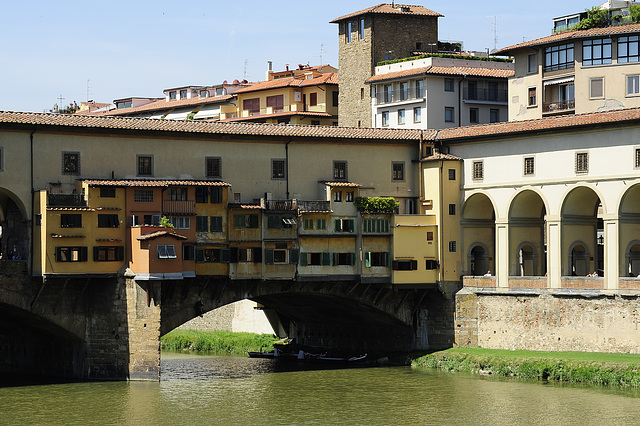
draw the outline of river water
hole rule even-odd
[[[161,382],[103,382],[7,387],[0,388],[0,425],[59,425],[151,425],[214,424],[324,425],[337,424],[360,425],[420,425],[443,424],[472,425],[627,425],[640,423],[640,391],[624,391],[539,383],[402,367],[388,367],[314,370],[294,363],[279,364],[271,360],[236,357],[211,357],[163,354]]]

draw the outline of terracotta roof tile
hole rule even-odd
[[[126,179],[122,180],[104,179],[83,179],[85,180],[80,180],[90,186],[98,187],[103,186],[128,187],[155,187],[178,186],[214,186],[229,187],[233,185],[222,181],[210,180],[188,180],[138,179]]]
[[[143,234],[137,238],[137,240],[141,241],[158,238],[159,237],[166,236],[184,240],[188,239],[187,237],[182,235],[167,231],[155,231],[151,233]]]
[[[631,109],[622,109],[613,111],[571,115],[566,115],[530,120],[496,123],[454,128],[443,129],[438,132],[437,140],[453,142],[465,139],[512,135],[520,133],[535,133],[547,130],[558,130],[576,128],[587,126],[612,123],[640,122],[640,107]]]
[[[325,112],[301,111],[286,111],[277,113],[256,115],[245,117],[240,117],[224,119],[218,121],[223,122],[247,122],[269,118],[281,117],[294,116],[305,116],[314,117],[329,118],[333,117],[332,114]]]
[[[430,66],[376,75],[366,80],[366,83],[375,83],[383,81],[392,80],[423,75],[442,75],[465,76],[479,77],[502,78],[508,78],[514,76],[514,71],[505,69],[494,69],[470,67],[455,67]]]
[[[531,47],[559,42],[600,36],[621,35],[640,32],[640,24],[629,24],[627,25],[612,26],[603,28],[594,28],[586,30],[574,31],[567,31],[506,47],[494,51],[491,55],[508,55],[517,50],[527,47]]]
[[[410,5],[405,5],[395,4],[395,8],[393,4],[378,4],[378,5],[334,19],[329,23],[337,23],[343,20],[366,14],[380,14],[403,15],[425,16],[442,17],[443,15],[428,9],[422,6]],[[404,10],[408,8],[408,12]]]
[[[234,91],[234,94],[242,94],[279,88],[292,87],[305,87],[326,84],[338,84],[338,78],[337,73],[331,72],[329,73],[324,73],[318,77],[310,79],[306,79],[302,76],[298,77],[280,78],[256,83],[248,87]]]
[[[87,236],[83,235],[64,235],[53,233],[51,233],[51,237],[54,238],[84,238]]]
[[[363,128],[330,126],[298,125],[278,125],[259,123],[202,122],[169,120],[163,120],[127,117],[100,117],[85,115],[73,115],[20,112],[6,112],[0,111],[0,127],[24,127],[30,129],[37,125],[40,130],[47,128],[59,130],[72,129],[82,129],[122,131],[142,131],[208,135],[261,136],[269,136],[329,139],[333,141],[343,139],[360,140],[368,142],[372,139],[388,142],[410,143],[419,140],[421,136],[425,140],[435,140],[436,130]]]
[[[462,161],[462,158],[450,154],[436,153],[432,155],[427,157],[422,158],[421,161],[425,162],[430,161],[451,160],[458,161]]]
[[[114,116],[156,111],[169,110],[176,108],[213,104],[226,102],[234,97],[233,95],[224,95],[222,96],[204,98],[196,98],[166,101],[165,98],[160,99],[137,107],[114,109],[108,111],[94,112],[89,115],[106,116]]]
[[[262,209],[264,208],[260,205],[256,204],[236,203],[229,203],[228,205],[228,209]]]
[[[357,183],[342,181],[319,181],[319,183],[321,183],[331,187],[361,187],[362,185]]]

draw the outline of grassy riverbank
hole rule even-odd
[[[455,348],[426,355],[412,361],[412,366],[417,367],[435,368],[452,371],[466,371],[475,373],[517,377],[528,379],[541,379],[583,384],[640,388],[640,355],[574,352],[551,352],[494,350],[478,348]]]
[[[246,355],[248,351],[260,351],[269,352],[273,350],[273,345],[277,340],[276,336],[265,334],[259,334],[239,332],[217,331],[180,330],[177,329],[170,332],[161,338],[161,350],[177,351],[225,355]]]

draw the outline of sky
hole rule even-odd
[[[46,112],[54,106],[89,100],[107,102],[128,97],[162,97],[164,89],[193,85],[213,85],[244,78],[250,81],[264,81],[268,61],[272,61],[274,71],[284,70],[286,66],[329,64],[338,67],[338,25],[329,23],[333,19],[379,4],[381,0],[324,0],[320,2],[246,0],[242,1],[192,1],[138,0],[80,1],[0,0],[0,111]],[[420,5],[444,15],[439,21],[439,40],[461,41],[466,51],[480,51],[512,45],[551,34],[552,18],[588,9],[603,2],[537,0],[533,2],[498,0],[443,2],[415,0],[406,3]]]

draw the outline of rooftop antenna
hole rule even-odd
[[[61,95],[57,98],[59,102],[59,108],[62,108],[63,106],[63,101],[66,99]]]
[[[497,18],[504,16],[502,15],[495,15],[493,16],[486,16],[489,18],[493,18],[493,30],[492,30],[494,34],[494,50],[498,49],[497,48],[498,35],[497,26]]]
[[[248,59],[245,59],[244,64],[244,69],[243,78],[244,80],[248,80],[247,77],[247,73]]]
[[[87,79],[87,89],[86,98],[87,102],[89,102],[90,96],[90,90],[89,81],[91,80]]]
[[[327,51],[324,48],[324,43],[321,43],[320,50],[320,65],[324,65],[323,58],[323,54]]]

